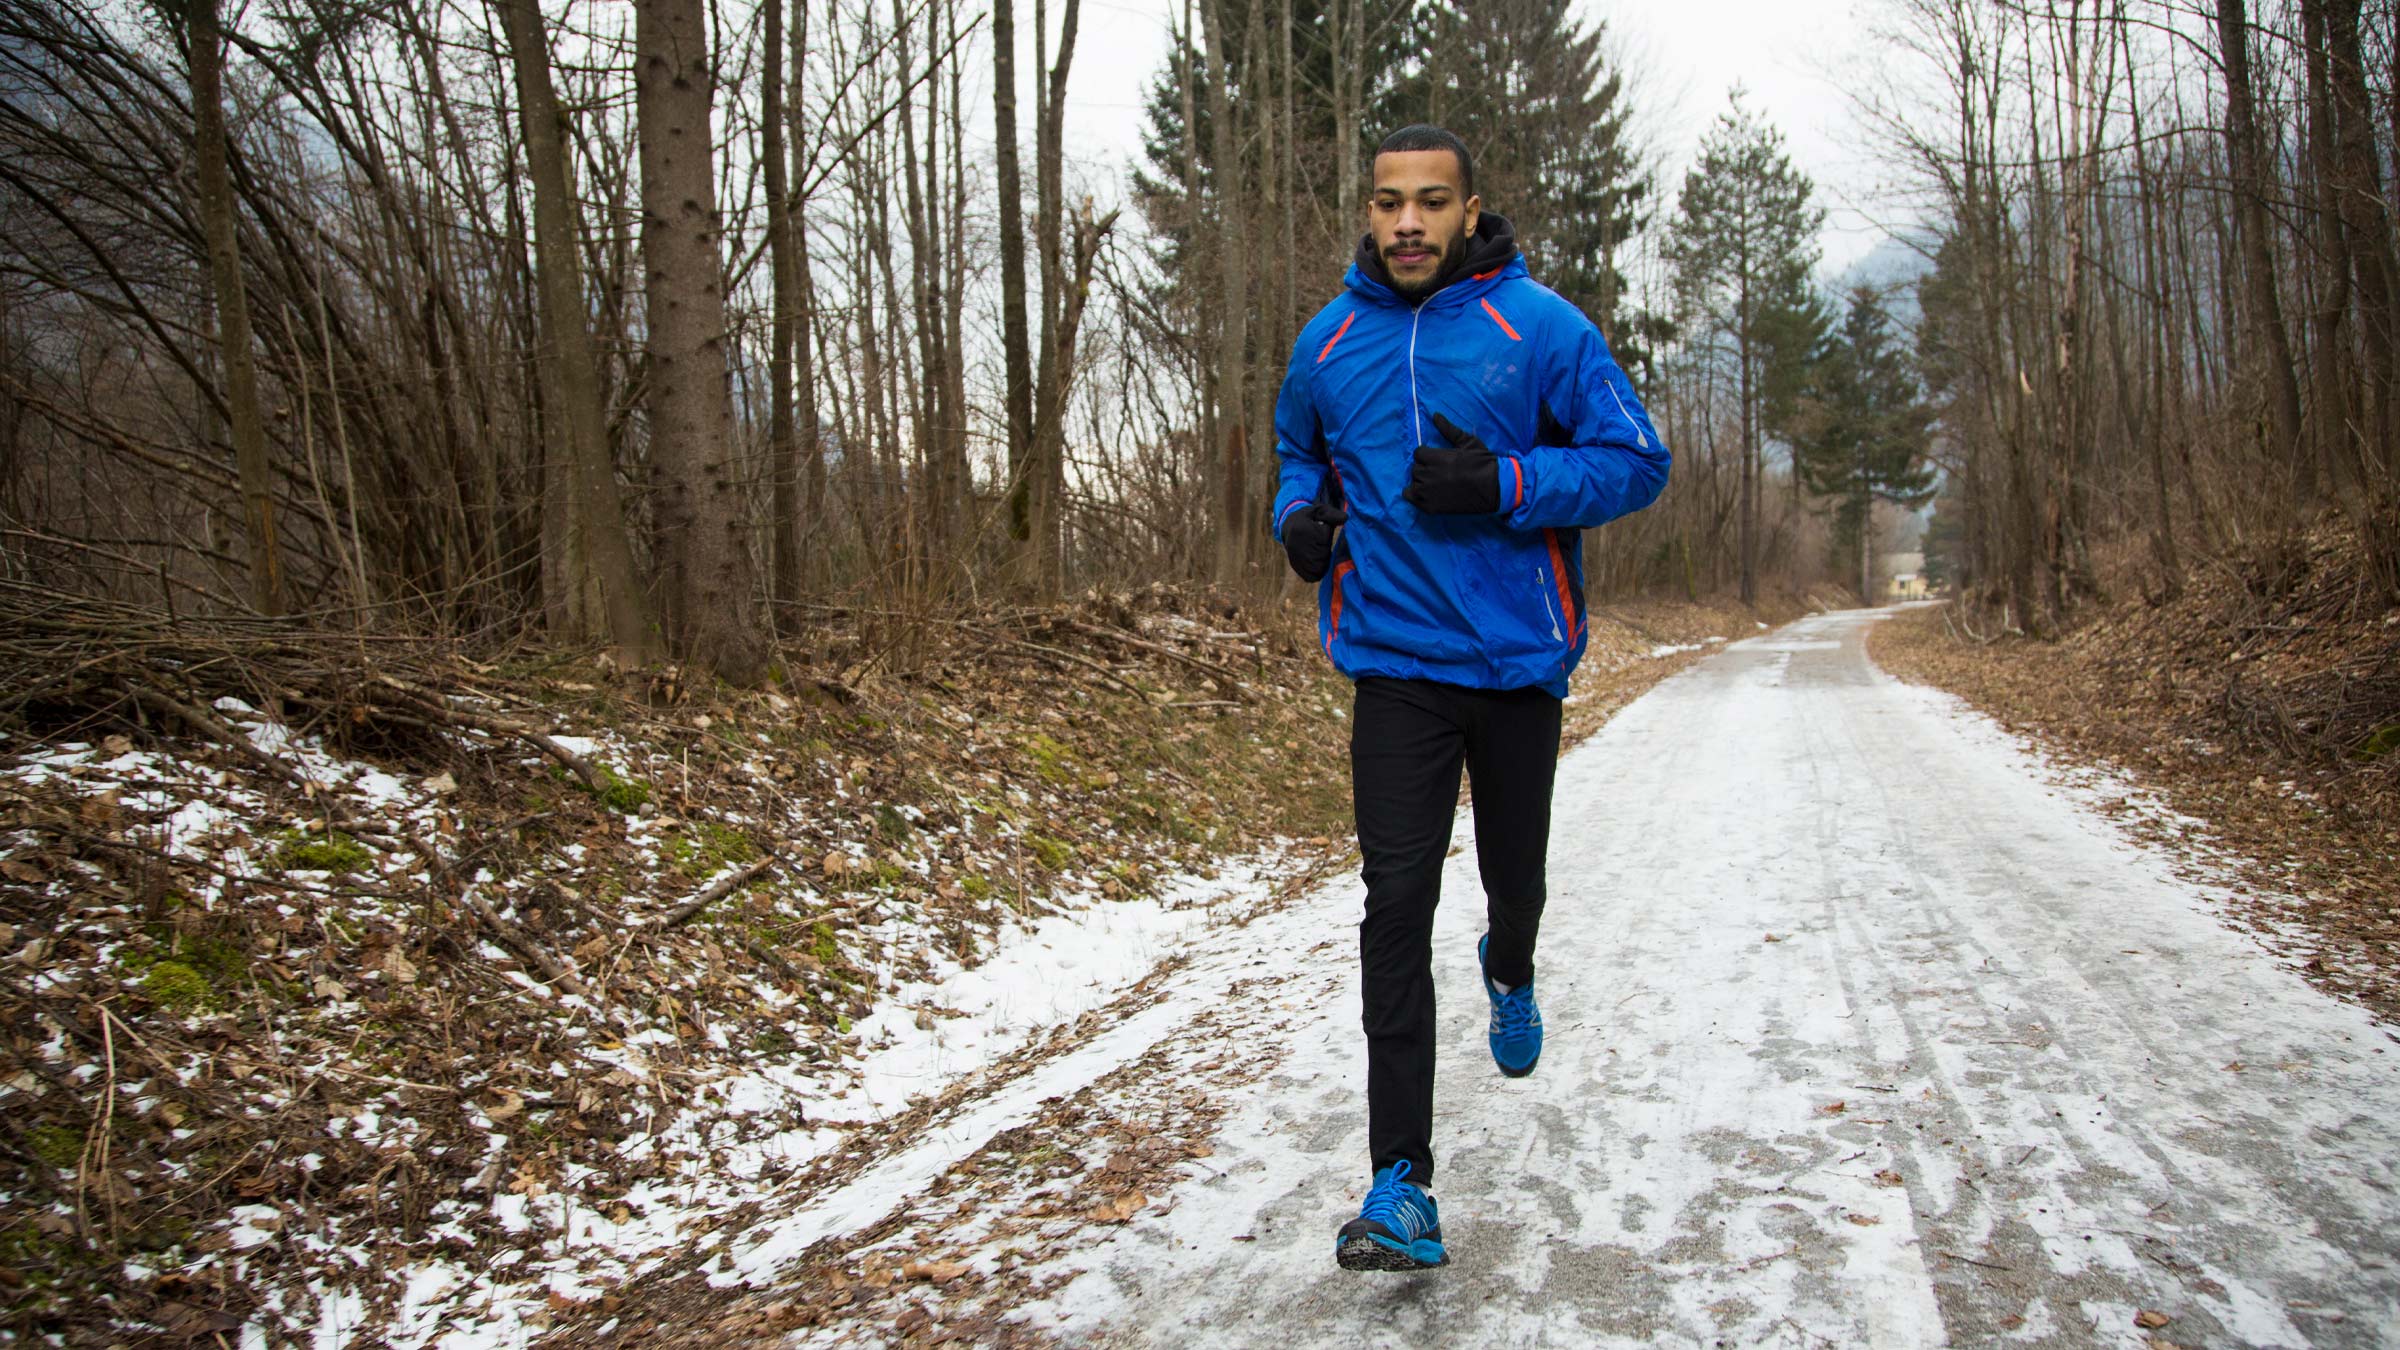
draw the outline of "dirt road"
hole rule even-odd
[[[1989,725],[1873,669],[1862,648],[1871,613],[1825,614],[1729,647],[1642,698],[1562,763],[1539,972],[1549,1045],[1534,1077],[1503,1081],[1486,1056],[1472,950],[1481,925],[1471,834],[1462,824],[1436,943],[1442,1003],[1436,1188],[1454,1266],[1415,1276],[1345,1274],[1331,1262],[1332,1235],[1367,1181],[1354,960],[1355,883],[1338,884],[1210,954],[1224,968],[1290,968],[1229,1035],[1282,1062],[1219,1125],[1214,1156],[1141,1218],[1074,1260],[1086,1269],[1032,1319],[1070,1341],[1173,1345],[1732,1344],[2382,1345],[2400,1343],[2400,1041],[2216,919],[2205,894],[2132,844]],[[1227,986],[1199,980],[1183,996],[1204,1007]]]

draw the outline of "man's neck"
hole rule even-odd
[[[1516,254],[1513,229],[1507,220],[1486,210],[1479,218],[1477,226],[1444,251],[1443,261],[1434,279],[1419,293],[1402,287],[1392,276],[1371,232],[1361,238],[1355,261],[1364,275],[1386,288],[1403,303],[1417,308],[1451,285],[1468,277],[1479,260],[1497,266]]]

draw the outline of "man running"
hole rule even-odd
[[[1340,295],[1302,330],[1276,404],[1281,475],[1272,524],[1300,578],[1320,584],[1320,638],[1328,657],[1357,684],[1351,738],[1354,807],[1367,894],[1360,930],[1372,1184],[1359,1215],[1339,1230],[1336,1259],[1346,1269],[1406,1270],[1447,1264],[1431,1186],[1435,1002],[1430,963],[1433,920],[1463,766],[1473,779],[1473,816],[1489,923],[1478,952],[1490,1008],[1489,1047],[1503,1075],[1532,1073],[1543,1043],[1532,962],[1545,896],[1545,855],[1563,696],[1586,639],[1578,533],[1650,504],[1666,482],[1670,457],[1599,331],[1575,306],[1529,277],[1507,220],[1480,208],[1469,149],[1448,130],[1410,125],[1384,139],[1375,158],[1369,223]]]

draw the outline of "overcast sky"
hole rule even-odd
[[[1580,0],[1577,12],[1588,21],[1606,21],[1628,66],[1644,131],[1657,141],[1665,161],[1662,183],[1672,198],[1699,137],[1726,104],[1727,91],[1737,82],[1747,87],[1752,104],[1783,129],[1797,164],[1815,179],[1829,215],[1824,241],[1826,273],[1836,273],[1872,248],[1881,238],[1848,203],[1871,202],[1872,181],[1841,85],[1844,71],[1855,71],[1865,45],[1857,34],[1859,8],[1877,0],[1676,0],[1642,5]],[[1169,43],[1170,15],[1181,14],[1181,0],[1083,0],[1078,50],[1070,81],[1069,151],[1092,171],[1109,165],[1115,181],[1139,153],[1142,89],[1162,62]],[[1030,6],[1019,3],[1020,32],[1030,28]],[[1021,69],[1031,62],[1030,36]]]

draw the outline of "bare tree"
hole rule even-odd
[[[205,234],[227,411],[248,532],[251,603],[263,614],[275,615],[284,609],[283,581],[265,429],[260,407],[248,301],[237,237],[236,206],[230,180],[222,88],[224,49],[215,0],[188,0],[185,32],[191,88],[198,206]]]

